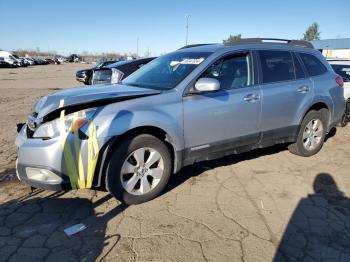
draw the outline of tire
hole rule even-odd
[[[92,76],[90,76],[85,80],[84,84],[87,85],[92,85]]]
[[[328,110],[322,109],[318,111],[313,110],[307,113],[302,122],[300,128],[297,138],[296,142],[288,146],[289,151],[294,154],[305,157],[308,157],[314,155],[320,151],[323,145],[327,130],[328,116]],[[317,129],[317,122],[320,125]]]
[[[350,100],[349,98],[346,102],[346,106],[344,114],[340,124],[342,128],[343,127],[346,127],[349,121],[350,111]]]
[[[170,152],[167,146],[159,139],[151,135],[145,134],[127,138],[118,145],[116,150],[110,156],[106,171],[106,187],[110,194],[123,203],[130,205],[135,204],[139,204],[150,200],[158,196],[163,190],[167,184],[171,174],[172,168],[172,160]],[[152,164],[158,156],[160,156],[159,160]]]

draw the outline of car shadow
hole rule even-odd
[[[172,190],[183,183],[190,178],[198,176],[204,172],[208,170],[216,168],[222,166],[227,166],[235,164],[240,162],[257,158],[268,155],[272,155],[287,150],[287,144],[278,144],[273,146],[265,148],[252,150],[252,151],[235,155],[232,155],[217,159],[213,160],[205,161],[196,163],[190,166],[185,167],[177,174],[172,176],[168,183],[167,187],[165,189],[162,194],[166,193]],[[325,143],[330,139],[337,133],[336,128],[332,128],[325,138]]]
[[[66,196],[64,192],[56,192],[49,195],[41,196],[42,190],[35,189],[33,192],[16,199],[0,204],[0,225],[1,236],[0,247],[1,261],[11,260],[16,261],[96,261],[97,258],[102,259],[107,256],[112,249],[118,242],[120,238],[119,234],[110,235],[106,233],[106,228],[109,223],[113,224],[114,220],[116,224],[120,219],[120,215],[128,206],[120,204],[110,209],[110,203],[105,204],[111,199],[115,201],[110,195],[106,195],[93,202],[86,198]],[[79,223],[83,223],[87,228],[76,234],[69,236],[64,233],[64,229]]]
[[[208,170],[217,168],[217,167],[233,165],[240,162],[257,158],[268,155],[276,154],[287,149],[286,144],[281,144],[270,147],[261,149],[252,150],[252,151],[235,155],[232,155],[217,159],[195,163],[194,165],[184,167],[178,174],[173,175],[169,181],[167,186],[163,192],[163,194],[172,190],[183,183],[190,178],[198,176]]]
[[[327,173],[321,173],[316,176],[313,186],[315,192],[300,200],[291,217],[285,231],[275,256],[274,261],[279,262],[285,261],[289,262],[304,261],[350,261],[350,234],[349,230],[350,222],[350,200],[339,189],[336,183],[331,175]]]

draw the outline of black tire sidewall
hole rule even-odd
[[[89,76],[85,84],[88,85],[92,85],[92,76]]]
[[[346,102],[345,112],[344,113],[343,117],[341,121],[341,125],[342,127],[346,127],[349,121],[349,118],[348,117],[350,114],[349,115],[350,109],[350,100],[349,98]]]
[[[297,140],[297,144],[298,150],[302,155],[307,157],[310,156],[314,155],[320,151],[323,145],[325,138],[327,130],[327,120],[328,122],[327,116],[325,112],[320,110],[321,111],[310,111],[304,118],[301,125]],[[320,119],[323,125],[323,132],[321,140],[321,143],[313,150],[306,150],[303,144],[303,133],[305,129],[307,124],[314,119]]]
[[[345,113],[342,118],[341,123],[340,122],[341,127],[346,127],[348,123],[348,118],[346,114],[347,113]]]
[[[115,147],[109,159],[106,172],[106,185],[109,192],[120,201],[128,205],[135,204],[139,204],[151,200],[160,194],[167,184],[171,174],[172,166],[171,155],[167,146],[159,139],[151,135],[140,135],[133,137],[129,137]],[[162,156],[164,164],[164,172],[161,179],[156,187],[145,195],[133,195],[127,192],[122,186],[120,176],[122,166],[127,157],[134,151],[143,147],[148,147],[157,150]]]

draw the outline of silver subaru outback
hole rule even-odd
[[[31,186],[52,190],[106,187],[111,194],[124,203],[135,204],[150,200],[159,195],[166,185],[171,175],[177,173],[182,167],[201,161],[239,153],[286,142],[291,153],[306,157],[316,154],[321,148],[327,132],[341,120],[344,110],[343,81],[333,70],[319,52],[308,42],[292,40],[244,39],[227,46],[218,44],[188,46],[154,60],[132,74],[119,84],[67,89],[41,98],[35,103],[26,123],[20,127],[16,142],[18,149],[17,173],[20,180]]]

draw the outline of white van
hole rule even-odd
[[[18,67],[20,65],[18,60],[10,53],[6,51],[0,51],[0,57],[4,59],[5,62],[9,65],[13,67]]]

